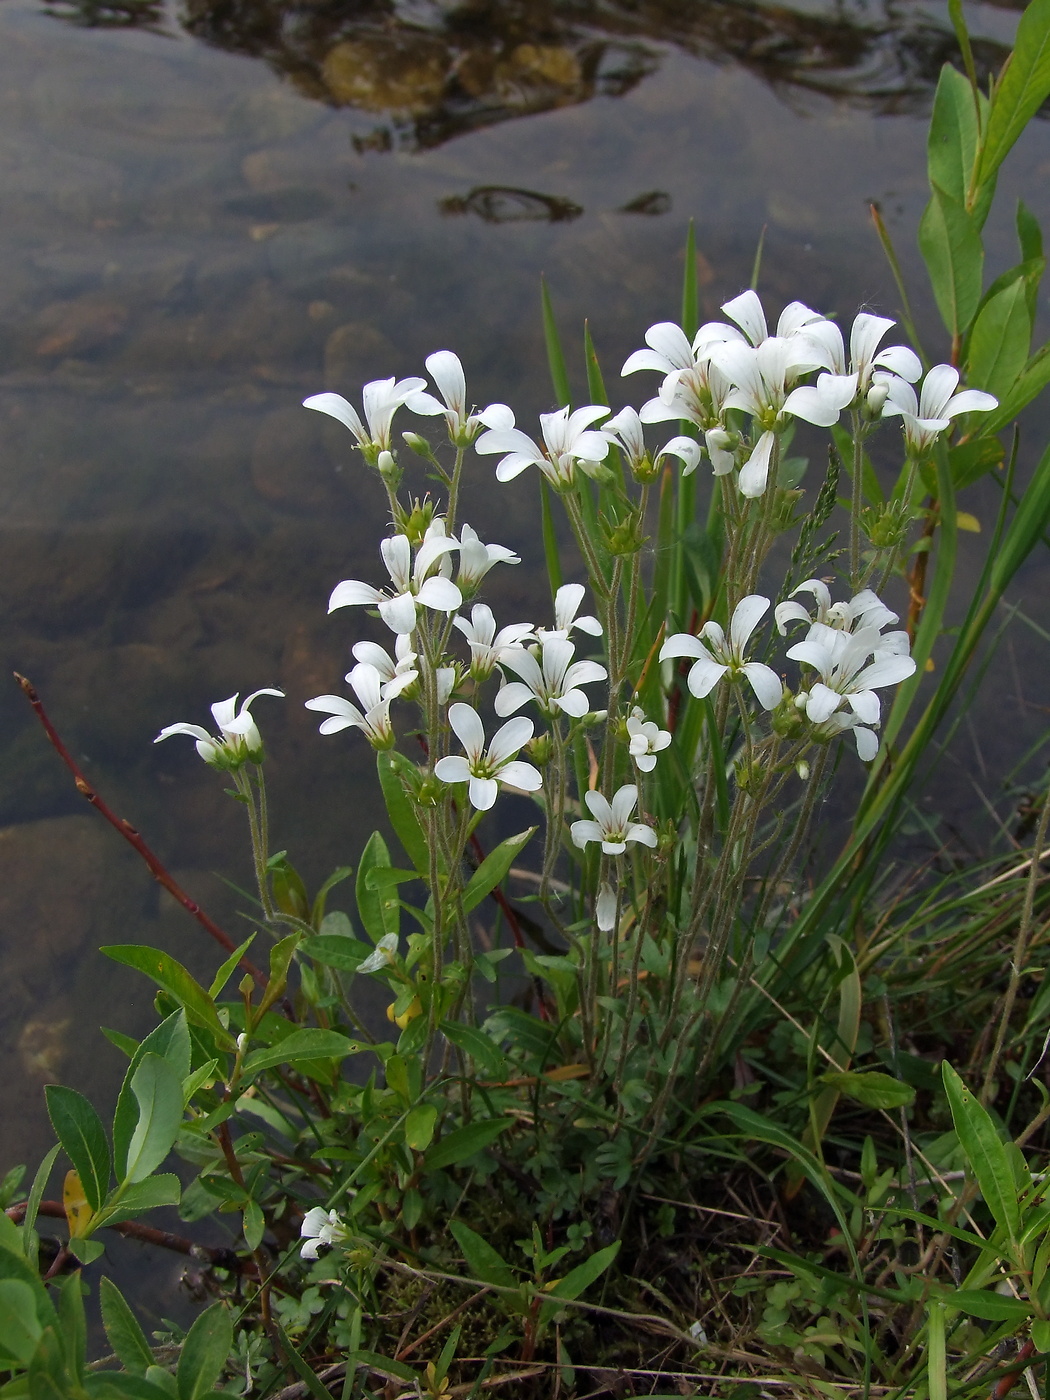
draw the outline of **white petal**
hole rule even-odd
[[[329,614],[340,607],[355,605],[375,606],[384,600],[385,595],[371,585],[353,580],[346,580],[337,584],[330,597],[328,607]]]
[[[471,776],[469,783],[469,799],[472,805],[478,810],[487,811],[493,806],[498,795],[499,785],[495,779]]]
[[[574,718],[581,718],[591,710],[591,704],[584,692],[578,689],[570,689],[563,694],[550,699],[553,708],[557,709]]]
[[[437,777],[443,782],[451,784],[469,781],[471,777],[470,767],[466,758],[459,755],[450,755],[441,758],[436,763],[434,771]]]
[[[759,662],[748,662],[742,669],[763,709],[772,710],[780,703],[783,695],[783,688],[779,676],[769,667]]]
[[[706,697],[729,668],[715,662],[709,657],[701,657],[692,665],[687,678],[687,686],[691,694],[698,698]]]
[[[752,499],[762,496],[766,489],[770,463],[775,437],[772,432],[768,431],[763,433],[747,461],[740,472],[738,480],[739,489],[745,498]]]
[[[437,576],[425,579],[416,596],[416,601],[423,605],[436,610],[448,613],[460,607],[463,601],[460,589],[450,580]]]
[[[689,633],[677,633],[666,639],[662,645],[659,655],[660,661],[682,657],[696,658],[700,657],[710,659],[710,653],[699,638]]]
[[[308,398],[303,402],[303,406],[326,414],[338,420],[351,431],[361,444],[370,441],[370,435],[356,411],[348,401],[340,395],[333,393],[322,393]]]
[[[499,781],[504,784],[528,792],[537,791],[542,785],[543,780],[541,774],[535,766],[524,761],[516,760],[505,764],[499,771]]]
[[[627,822],[637,802],[637,786],[630,784],[620,787],[614,795],[611,806],[612,818],[613,825],[621,829]]]
[[[764,341],[768,334],[767,323],[761,303],[756,293],[749,289],[721,306],[722,311],[739,325],[754,346]]]
[[[621,841],[602,840],[602,849],[605,854],[612,855],[622,855],[626,850],[626,841]]]
[[[483,755],[485,747],[485,733],[481,718],[473,707],[464,703],[456,703],[449,708],[448,715],[450,724],[462,744],[469,759],[475,763]]]
[[[416,600],[410,592],[405,592],[392,599],[388,598],[379,602],[379,612],[385,624],[396,634],[409,634],[416,626]]]
[[[533,737],[534,725],[532,720],[522,716],[510,720],[496,731],[489,745],[488,758],[493,765],[499,765],[508,761]]]
[[[855,726],[853,730],[858,754],[862,761],[869,762],[875,758],[878,752],[879,742],[874,732],[862,726]]]
[[[466,392],[465,377],[461,361],[455,353],[447,350],[441,350],[429,355],[424,363],[449,407],[459,409],[465,408]]]
[[[825,722],[838,708],[841,702],[841,695],[820,682],[812,686],[806,706],[806,712],[809,719],[816,724]]]
[[[730,643],[733,654],[738,658],[742,658],[744,650],[751,636],[770,606],[770,600],[760,595],[748,595],[737,604],[730,623]]]
[[[612,809],[607,799],[597,790],[588,789],[584,794],[584,802],[594,818],[607,830],[613,822]]]
[[[636,842],[651,848],[657,846],[657,836],[655,831],[647,825],[639,823],[632,823],[626,831],[626,840]]]
[[[910,348],[903,346],[890,346],[874,357],[873,363],[884,368],[908,383],[915,383],[921,378],[922,367],[917,355]]]
[[[960,414],[970,412],[983,412],[990,411],[998,407],[998,399],[987,393],[979,390],[969,389],[960,392],[953,396],[946,407],[945,412],[948,417],[954,417]]]
[[[597,822],[588,820],[580,820],[572,823],[570,830],[571,838],[576,846],[582,848],[589,842],[601,841],[603,836],[602,829]]]
[[[497,715],[504,717],[512,714],[530,701],[536,698],[534,691],[527,685],[520,682],[511,682],[501,688],[494,698],[493,707]]]

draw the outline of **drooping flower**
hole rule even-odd
[[[696,658],[687,676],[688,690],[699,699],[707,696],[724,675],[734,681],[742,676],[747,680],[762,708],[773,710],[782,698],[783,688],[779,677],[768,665],[745,660],[745,651],[752,634],[770,606],[770,600],[759,595],[748,595],[737,604],[731,619],[728,640],[720,624],[712,621],[705,624],[699,637],[686,633],[675,634],[665,641],[660,652],[660,660],[679,657]]]
[[[657,754],[670,745],[673,737],[669,731],[661,730],[655,722],[646,720],[643,709],[635,707],[626,722],[626,727],[629,739],[629,752],[637,766],[643,772],[650,772],[656,767]]]
[[[537,634],[540,638],[547,636],[568,638],[573,629],[577,629],[593,636],[601,636],[603,631],[602,625],[598,619],[591,615],[576,616],[585,596],[585,587],[580,584],[567,584],[561,586],[557,591],[554,602],[555,625],[553,629],[537,629]]]
[[[360,709],[342,696],[324,695],[305,701],[305,708],[330,715],[320,725],[319,732],[324,735],[336,733],[348,727],[356,727],[362,730],[374,748],[381,750],[392,746],[395,737],[389,717],[390,698],[383,698],[383,681],[379,669],[366,662],[360,662],[345,676],[360,701]]]
[[[463,633],[470,647],[471,655],[470,674],[477,681],[486,681],[500,663],[508,650],[523,651],[523,641],[534,639],[533,627],[528,623],[510,624],[497,632],[494,615],[486,604],[474,604],[469,621],[460,614],[453,618],[453,624]]]
[[[451,784],[467,782],[470,803],[478,810],[489,810],[497,798],[499,785],[507,785],[530,792],[542,787],[542,775],[531,763],[517,760],[517,755],[534,734],[534,722],[524,717],[513,718],[496,731],[486,750],[484,726],[476,710],[463,702],[449,707],[449,722],[464,748],[466,756],[450,755],[439,759],[434,770],[439,780]]]
[[[504,453],[496,469],[497,479],[502,482],[511,481],[530,465],[536,464],[555,488],[564,489],[573,483],[577,466],[586,474],[592,474],[606,457],[612,438],[607,432],[593,429],[591,425],[610,413],[606,406],[588,405],[571,412],[568,406],[554,412],[540,415],[543,443],[542,447],[515,426],[514,414],[506,405],[496,404],[486,409],[480,417],[489,430],[480,436],[475,445],[477,453],[485,455]]]
[[[622,855],[630,841],[652,847],[657,845],[656,832],[646,824],[631,821],[638,795],[636,785],[629,784],[620,787],[610,802],[599,792],[590,789],[584,793],[584,801],[594,820],[579,820],[571,824],[570,833],[575,845],[582,848],[591,842],[601,842],[603,852],[608,855]]]
[[[531,700],[536,700],[543,714],[552,719],[559,711],[577,719],[583,717],[591,708],[588,698],[579,686],[607,678],[605,666],[590,660],[573,661],[575,646],[567,638],[553,634],[541,634],[540,639],[540,661],[529,651],[506,651],[501,664],[517,673],[521,680],[506,684],[496,695],[493,706],[497,714],[505,718]]]
[[[459,547],[457,541],[428,529],[427,536],[420,545],[413,566],[410,541],[406,535],[398,534],[383,540],[380,546],[382,556],[393,585],[393,589],[381,590],[360,581],[344,580],[337,585],[330,597],[328,611],[352,605],[376,606],[387,626],[397,634],[409,634],[415,629],[418,604],[448,614],[463,604],[461,592],[452,581],[434,572],[445,555]]]
[[[458,356],[452,351],[440,350],[427,357],[425,363],[444,402],[440,402],[427,392],[415,392],[405,402],[411,412],[427,416],[444,414],[450,439],[455,446],[464,446],[470,443],[481,427],[480,415],[468,412],[465,379],[462,364]]]
[[[396,410],[426,387],[426,381],[418,376],[397,381],[392,378],[373,381],[364,386],[362,394],[365,423],[354,408],[342,395],[330,392],[314,395],[304,400],[303,406],[322,412],[338,420],[352,432],[367,461],[375,466],[380,452],[390,450],[392,421]]]
[[[321,1245],[330,1246],[347,1240],[350,1236],[348,1228],[335,1210],[325,1211],[321,1206],[311,1208],[306,1214],[301,1225],[301,1237],[304,1241],[300,1252],[302,1260],[317,1260]]]
[[[496,563],[519,564],[521,559],[512,549],[496,544],[483,544],[477,533],[465,522],[460,528],[459,539],[459,561],[456,579],[457,585],[465,596],[473,594],[484,577]]]
[[[941,364],[930,369],[923,380],[919,399],[910,383],[895,376],[886,376],[887,399],[883,412],[883,417],[898,416],[902,418],[906,445],[910,453],[917,456],[928,450],[940,434],[950,426],[951,419],[963,413],[991,411],[998,406],[998,399],[984,391],[969,389],[956,392],[960,377],[959,372],[953,365]]]
[[[607,881],[602,881],[595,904],[595,919],[600,932],[611,932],[616,925],[617,893]]]
[[[806,638],[789,649],[786,656],[814,669],[820,678],[796,699],[812,723],[821,725],[844,706],[850,708],[862,725],[876,725],[880,717],[880,704],[875,689],[902,682],[915,672],[915,663],[911,656],[896,649],[889,649],[877,626],[865,626],[854,632],[848,632],[817,622],[812,625]]]
[[[211,710],[216,725],[220,732],[220,737],[214,737],[200,726],[184,723],[177,723],[162,729],[153,743],[158,743],[175,734],[185,734],[195,739],[198,753],[204,761],[219,769],[231,770],[240,766],[246,761],[261,763],[264,751],[262,737],[250,712],[250,706],[261,694],[284,698],[284,691],[272,688],[261,688],[247,697],[238,709],[238,694],[213,704]]]

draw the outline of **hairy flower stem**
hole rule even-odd
[[[789,842],[773,870],[766,878],[763,891],[754,921],[755,927],[761,927],[777,889],[793,863],[809,831],[818,800],[822,797],[823,779],[830,752],[830,745],[822,745],[807,783],[806,793]]]
[[[448,489],[448,500],[446,512],[446,527],[449,534],[454,533],[458,507],[458,500],[463,467],[465,458],[465,448],[459,445]]]
[[[1015,1001],[1024,973],[1024,963],[1032,927],[1035,897],[1042,874],[1041,860],[1050,822],[1050,792],[1044,796],[1035,838],[1032,859],[1029,869],[1022,912],[1012,954],[1010,978],[1004,998],[993,1050],[988,1062],[980,1097],[987,1108],[995,1097],[996,1077]]]
[[[861,517],[863,506],[863,437],[860,413],[854,408],[851,412],[851,428],[853,452],[852,457],[852,490],[850,520],[850,578],[853,592],[860,591],[861,567],[860,551]]]
[[[251,777],[242,767],[234,771],[233,776],[238,793],[242,796],[247,810],[252,849],[254,871],[264,918],[267,924],[279,922],[271,899],[267,867],[268,855],[266,840],[266,817],[265,790],[262,785],[262,771],[256,768],[257,784],[261,793],[261,812],[257,805]]]
[[[587,531],[578,497],[574,491],[569,491],[562,494],[568,518],[588,571],[593,589],[600,605],[605,605],[609,599],[610,590],[592,541]]]

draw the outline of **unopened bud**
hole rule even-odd
[[[402,435],[402,439],[408,448],[414,453],[425,460],[433,460],[433,453],[430,443],[421,435],[412,431],[404,431]]]
[[[525,746],[525,751],[532,762],[539,767],[545,766],[551,759],[553,748],[551,737],[549,733],[541,733],[530,740]]]
[[[884,383],[876,382],[869,388],[866,398],[866,406],[867,414],[873,419],[881,418],[888,396],[888,386]]]
[[[380,452],[376,464],[380,475],[384,481],[390,488],[395,490],[400,483],[402,474],[391,451],[385,450]]]
[[[810,776],[810,764],[805,759],[800,759],[796,764],[796,771],[799,778],[803,781],[807,781]]]
[[[240,1033],[236,1039],[236,1044],[238,1053],[243,1054],[246,1049],[250,1039],[246,1033]]]

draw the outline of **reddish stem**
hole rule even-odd
[[[230,1248],[213,1248],[198,1244],[184,1237],[131,1220],[114,1223],[105,1227],[130,1238],[202,1260],[206,1260],[210,1267],[219,1267],[235,1272],[241,1272],[250,1267],[248,1261],[240,1259]],[[44,1200],[39,1203],[38,1216],[65,1220],[67,1216],[62,1202]],[[20,1224],[24,1219],[28,1203],[22,1202],[7,1209],[6,1214],[16,1224]]]
[[[52,745],[73,776],[77,789],[132,847],[144,861],[154,878],[178,901],[227,952],[233,952],[237,945],[181,888],[148,846],[138,831],[125,820],[117,816],[92,787],[75,761],[51,722],[35,689],[28,679],[15,672],[15,678],[29,701]],[[261,987],[267,984],[267,976],[244,956],[238,963]]]

